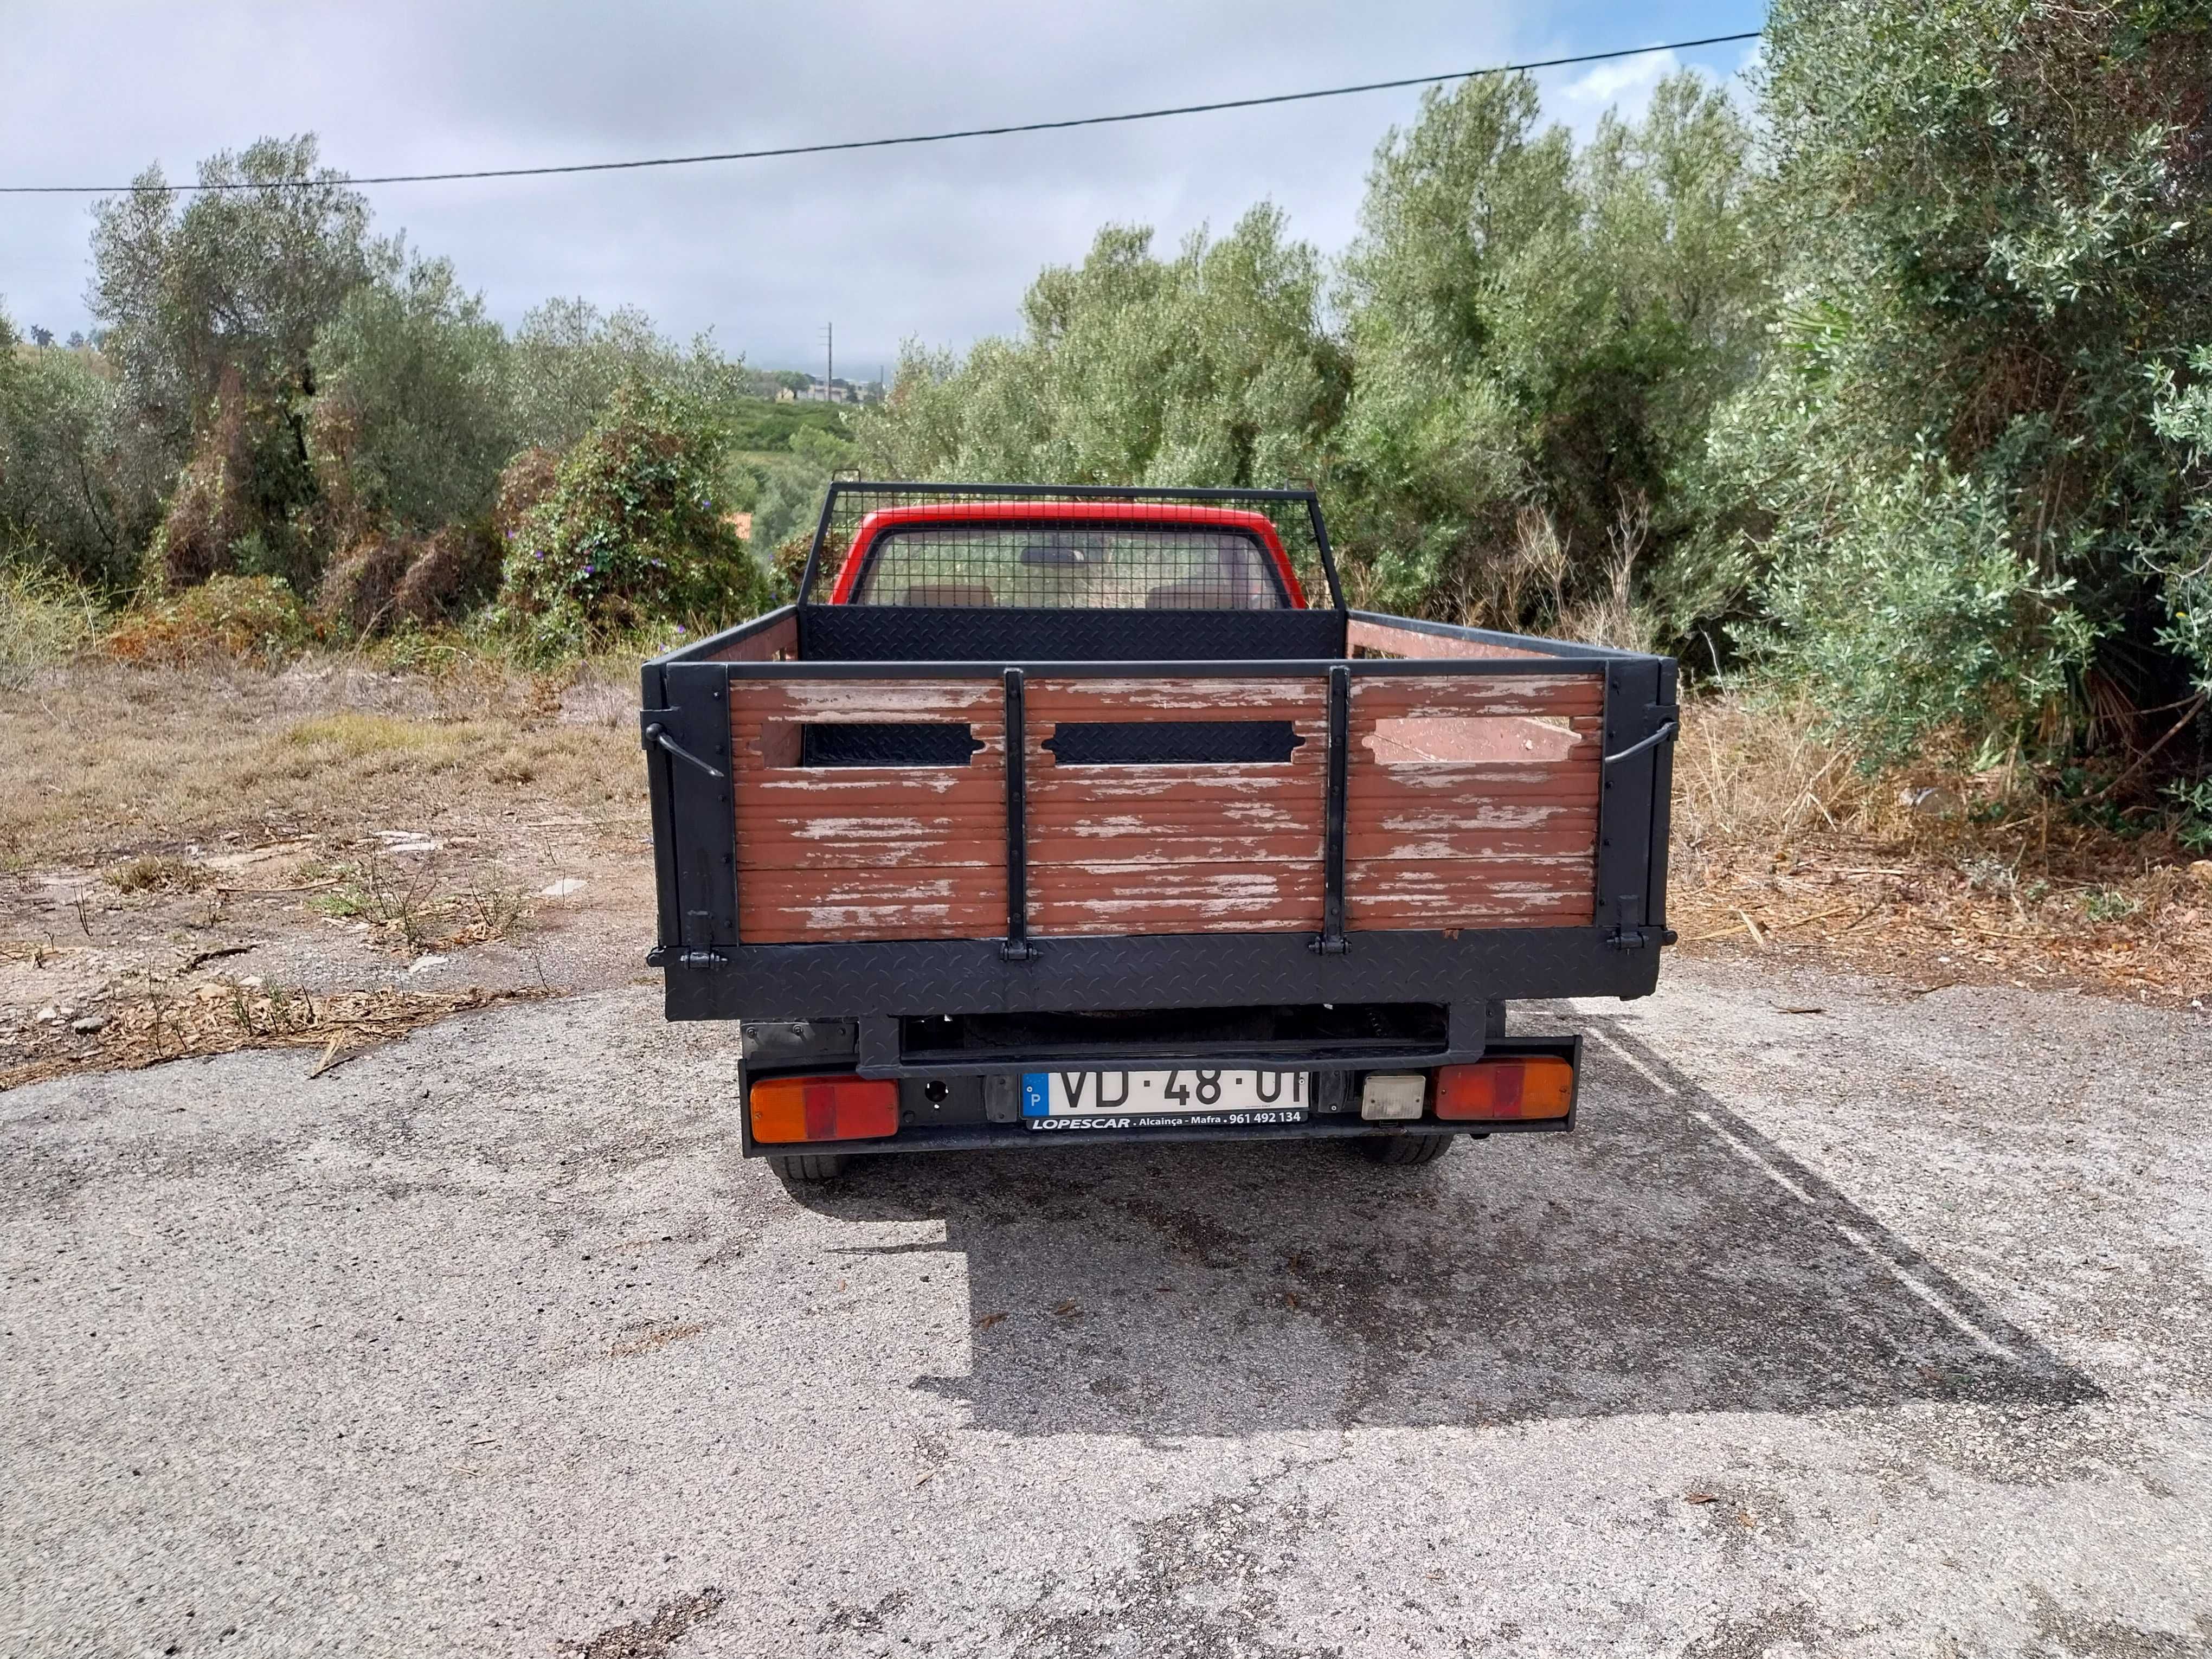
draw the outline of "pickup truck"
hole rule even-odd
[[[1676,663],[1662,657],[1376,614],[1346,605],[1316,495],[1303,489],[1133,489],[836,482],[829,489],[795,603],[646,663],[641,726],[648,764],[666,1018],[741,1022],[741,1146],[793,1182],[830,1179],[852,1155],[1121,1140],[1346,1139],[1383,1164],[1425,1164],[1461,1138],[1573,1127],[1581,1039],[1510,1029],[1514,1000],[1650,994],[1670,933],[1663,921]]]

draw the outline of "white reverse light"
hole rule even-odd
[[[1398,1121],[1419,1119],[1423,1114],[1426,1091],[1426,1078],[1419,1073],[1405,1074],[1370,1074],[1364,1080],[1361,1093],[1361,1117],[1372,1121]]]

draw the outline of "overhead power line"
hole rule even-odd
[[[214,191],[309,187],[329,181],[359,185],[449,182],[629,171],[922,145],[958,140],[1092,127],[1300,102],[1585,64],[1757,40],[1764,31],[1753,30],[1710,37],[1323,88],[1118,113],[866,139],[848,140],[736,151],[559,165],[372,175],[333,181],[304,179],[255,182],[234,181],[167,185],[179,191]],[[133,185],[0,185],[0,194],[116,194],[130,191]]]

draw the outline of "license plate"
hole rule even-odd
[[[1294,1123],[1304,1121],[1310,1107],[1311,1079],[1306,1073],[1217,1069],[1178,1069],[1167,1071],[1090,1071],[1024,1073],[1023,1119],[1032,1130],[1076,1130],[1148,1126],[1196,1127]]]

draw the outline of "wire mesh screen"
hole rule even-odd
[[[1258,611],[1334,606],[1338,600],[1311,491],[1224,489],[1146,490],[838,482],[832,484],[816,543],[807,600],[864,606],[1054,610]]]
[[[1045,520],[1008,526],[944,526],[887,530],[870,538],[847,600],[853,604],[1064,609],[1279,609],[1290,604],[1289,592],[1258,537],[1237,532],[1143,526],[1108,528]]]

